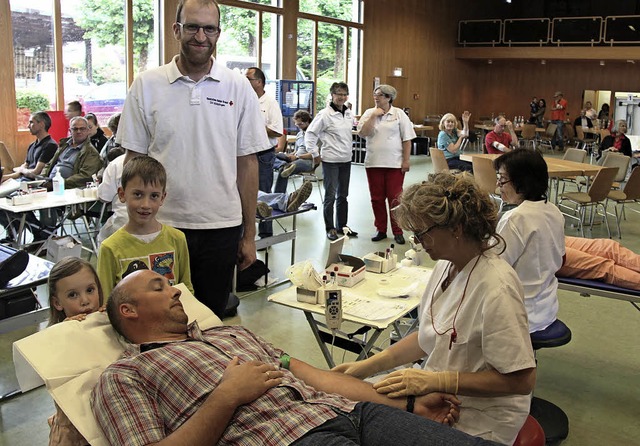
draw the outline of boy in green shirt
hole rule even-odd
[[[109,296],[114,286],[127,274],[138,269],[150,269],[166,277],[171,284],[184,283],[193,294],[190,270],[189,255],[185,235],[177,229],[160,223],[155,217],[166,196],[167,174],[161,163],[148,156],[139,156],[129,161],[124,168],[118,194],[120,201],[126,204],[129,222],[105,240],[100,246],[97,271],[105,296]]]

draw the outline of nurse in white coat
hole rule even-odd
[[[334,370],[362,378],[419,360],[424,360],[422,369],[408,368],[393,372],[373,387],[391,397],[425,394],[438,391],[457,394],[462,402],[459,422],[455,427],[465,432],[505,444],[513,443],[529,412],[531,395],[535,382],[535,362],[530,341],[522,287],[514,270],[491,250],[495,240],[502,240],[496,235],[497,214],[495,206],[487,194],[480,191],[469,177],[443,173],[432,176],[428,182],[411,186],[403,192],[399,205],[394,212],[400,226],[413,232],[431,258],[437,261],[420,305],[420,329],[382,352],[363,361],[339,365]]]
[[[517,206],[504,214],[498,223],[497,232],[505,241],[506,249],[499,255],[514,268],[524,288],[525,305],[529,322],[529,329],[531,333],[545,329],[557,319],[558,301],[557,295],[558,283],[555,275],[562,265],[565,252],[564,217],[558,207],[547,200],[548,176],[547,164],[540,153],[527,150],[517,150],[500,156],[493,162],[498,174],[497,185],[500,189],[502,199],[505,203]]]

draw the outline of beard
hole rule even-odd
[[[202,46],[210,46],[207,48],[197,48],[191,45],[191,43],[195,43],[195,36],[193,38],[181,44],[181,52],[184,56],[186,62],[193,65],[202,65],[209,62],[215,48],[214,44],[207,40]]]

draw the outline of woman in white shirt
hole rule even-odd
[[[505,241],[506,247],[500,256],[514,268],[524,288],[525,305],[529,321],[529,331],[532,333],[546,328],[556,320],[558,308],[557,290],[558,284],[555,274],[561,268],[565,251],[564,218],[559,209],[547,200],[548,176],[547,164],[538,152],[523,150],[516,150],[500,156],[493,162],[497,172],[497,185],[500,189],[501,196],[505,203],[518,206],[502,215],[497,227],[497,232]]]
[[[425,394],[438,391],[456,394],[462,402],[459,422],[455,427],[470,434],[506,444],[512,444],[528,415],[532,391],[535,381],[535,364],[524,305],[522,287],[514,270],[491,249],[500,238],[495,231],[498,218],[495,206],[487,194],[481,191],[467,175],[457,176],[447,173],[432,175],[430,181],[410,186],[402,194],[394,215],[402,227],[413,232],[431,258],[437,261],[419,308],[420,328],[384,351],[363,361],[342,364],[333,369],[361,378],[423,359],[422,369],[410,368],[393,372],[373,387],[391,397]]]
[[[376,88],[373,94],[375,107],[365,111],[360,120],[357,128],[359,135],[366,139],[366,148],[365,165],[374,216],[374,222],[377,232],[371,241],[379,241],[387,238],[387,227],[388,219],[387,202],[389,211],[397,204],[397,198],[402,191],[405,173],[410,170],[410,157],[411,142],[416,136],[412,123],[404,111],[391,105],[398,94],[393,86],[383,84]],[[395,242],[399,244],[404,244],[405,240],[401,229],[395,220],[392,213],[389,217]]]

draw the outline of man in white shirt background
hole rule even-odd
[[[257,95],[262,115],[264,119],[266,132],[271,146],[269,149],[257,153],[259,173],[259,178],[258,189],[269,194],[272,190],[273,182],[273,174],[275,154],[275,149],[278,143],[278,138],[282,136],[283,132],[283,120],[279,105],[274,98],[267,94],[264,89],[266,82],[266,78],[264,73],[259,67],[249,67],[246,72],[246,76]],[[261,238],[273,235],[272,222],[264,222],[259,224],[258,234]]]

